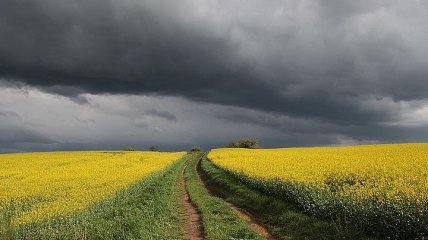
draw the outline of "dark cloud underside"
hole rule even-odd
[[[304,131],[341,134],[360,139],[382,139],[387,140],[406,139],[406,128],[391,126],[403,120],[403,112],[423,108],[428,98],[428,31],[428,5],[425,1],[375,0],[350,1],[330,0],[275,0],[271,1],[251,0],[247,1],[145,0],[72,0],[68,1],[46,0],[1,0],[0,5],[0,80],[16,86],[33,86],[47,92],[71,98],[76,104],[90,104],[84,94],[121,94],[183,97],[193,102],[239,107],[255,112],[246,116],[225,110],[212,116],[231,122],[239,121],[287,132],[293,131],[285,125],[291,118],[308,124],[300,127]],[[140,128],[160,130],[146,122],[159,118],[167,124],[180,124],[180,118],[168,109],[149,108],[139,113],[139,117],[131,116],[131,122]],[[98,119],[88,119],[75,115],[76,120],[97,125]],[[21,135],[31,137],[30,132]]]

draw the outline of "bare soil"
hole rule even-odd
[[[274,240],[276,239],[265,227],[258,223],[254,217],[251,214],[244,210],[229,202],[226,202],[229,207],[235,212],[236,212],[239,217],[247,223],[252,229],[265,238],[269,240]]]
[[[187,219],[185,224],[184,227],[186,238],[190,240],[201,240],[205,239],[204,234],[201,215],[196,207],[191,201],[188,193],[185,186],[184,175],[184,171],[183,169],[182,177],[180,181],[181,190],[182,194],[181,199],[183,205],[185,209],[185,218]]]
[[[267,229],[267,228],[260,224],[256,219],[256,218],[249,213],[243,209],[240,208],[232,203],[225,201],[228,206],[248,225],[255,231],[259,234],[265,238],[269,240],[274,240],[278,239],[274,237]],[[201,177],[200,171],[200,163],[201,159],[200,159],[197,165],[196,170],[197,171],[199,180],[201,183],[205,188],[210,195],[218,197],[220,197],[212,191],[205,183]]]

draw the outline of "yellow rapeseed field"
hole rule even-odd
[[[13,206],[15,214],[13,221],[14,225],[42,220],[55,216],[63,216],[85,208],[94,203],[112,195],[119,190],[123,189],[154,172],[164,168],[183,156],[184,152],[171,153],[151,152],[125,151],[83,151],[79,152],[24,153],[20,154],[0,154],[0,212]]]
[[[209,158],[218,166],[237,172],[241,172],[249,176],[264,179],[276,179],[285,180],[340,192],[344,194],[351,194],[362,198],[378,194],[386,195],[390,198],[405,197],[426,201],[428,200],[428,143],[415,144],[366,145],[343,147],[322,147],[300,148],[268,149],[214,149],[209,154]]]
[[[422,234],[428,234],[428,143],[414,143],[412,144],[388,144],[339,147],[322,147],[267,149],[242,149],[228,148],[212,150],[207,157],[215,164],[221,168],[233,173],[245,181],[269,192],[277,191],[309,212],[333,218],[338,217],[359,225],[363,228],[378,227],[380,221],[387,234],[395,234],[392,238],[412,236],[417,236],[418,232]],[[372,232],[379,229],[368,229]]]

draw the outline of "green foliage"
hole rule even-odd
[[[254,149],[259,148],[258,142],[256,139],[248,138],[244,138],[240,139],[235,139],[230,142],[229,143],[227,146],[229,148],[243,148]]]
[[[110,199],[104,200],[87,209],[68,217],[59,217],[39,223],[28,224],[21,226],[15,230],[15,239],[131,239],[184,239],[184,235],[181,227],[183,223],[181,216],[183,206],[180,205],[179,182],[185,162],[183,158],[161,172],[155,173],[132,186],[117,193]]]
[[[157,146],[153,145],[151,146],[150,146],[148,150],[151,151],[159,151],[159,148]]]
[[[404,207],[388,200],[387,196],[381,197],[374,197],[366,199],[358,199],[351,195],[340,195],[336,193],[345,187],[364,183],[365,179],[355,176],[347,176],[339,181],[328,178],[325,183],[329,189],[327,190],[296,183],[291,181],[285,181],[276,179],[266,180],[256,179],[240,173],[236,173],[222,169],[224,172],[243,183],[267,195],[278,198],[283,199],[292,204],[301,211],[311,215],[317,216],[327,221],[333,222],[337,225],[346,228],[359,229],[372,236],[383,239],[427,239],[428,233],[428,215],[426,211],[424,212],[419,211],[418,204],[408,199],[407,203]]]
[[[202,151],[200,147],[198,146],[193,146],[190,150],[189,152],[192,153],[200,153]]]
[[[211,240],[247,239],[262,239],[262,237],[260,236],[251,229],[228,207],[224,201],[219,198],[211,196],[203,186],[200,181],[196,171],[197,163],[202,154],[193,154],[186,168],[185,174],[186,186],[190,196],[191,201],[195,204],[202,215],[204,231],[205,229],[206,239]]]
[[[131,147],[128,147],[122,150],[126,151],[136,151],[136,149]]]
[[[12,218],[15,212],[15,207],[13,203],[6,205],[1,205],[0,203],[0,239],[6,239],[4,240],[14,239],[15,237],[15,230],[13,226],[12,225]]]
[[[370,239],[352,228],[342,226],[340,223],[324,220],[317,217],[304,214],[303,211],[287,201],[283,201],[284,197],[279,198],[272,194],[274,190],[268,192],[264,192],[256,190],[259,186],[254,185],[254,183],[247,181],[219,168],[205,158],[202,160],[201,167],[204,180],[210,187],[216,193],[222,197],[258,217],[258,220],[265,224],[274,235],[283,236],[290,239]]]

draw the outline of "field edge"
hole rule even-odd
[[[275,197],[261,192],[250,187],[228,172],[218,167],[206,157],[201,160],[200,168],[202,177],[210,189],[217,195],[247,211],[257,218],[257,220],[267,227],[274,235],[284,239],[374,239],[369,237],[357,230],[346,227],[334,222],[329,222],[314,216],[307,215],[291,204]]]

